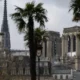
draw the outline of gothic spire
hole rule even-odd
[[[4,0],[4,9],[3,22],[2,23],[1,32],[4,33],[4,48],[6,49],[10,49],[10,35],[8,26],[7,13],[7,2],[8,1]]]

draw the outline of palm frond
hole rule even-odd
[[[37,13],[46,14],[47,12],[47,10],[43,8],[43,3],[39,3],[35,8],[34,12]]]
[[[21,17],[20,13],[16,12],[17,13],[14,13],[10,15],[12,19],[19,18]]]
[[[36,8],[42,8],[43,4],[44,3],[41,3],[37,4]]]
[[[17,6],[15,6],[16,8],[15,7],[16,12],[23,13],[24,9]]]
[[[34,1],[27,3],[25,7],[24,12],[28,14],[25,14],[25,16],[28,15],[28,16],[33,14],[35,3]]]
[[[21,32],[25,31],[25,28],[26,24],[22,18],[18,19],[15,21],[19,24],[17,24],[19,32]]]
[[[16,6],[15,11],[16,9],[16,12],[10,15],[13,20],[14,20],[17,25],[17,28],[20,33],[24,31],[25,29],[26,23],[23,18],[23,15],[22,15],[24,11],[25,10],[21,8]]]
[[[29,39],[29,34],[30,33],[26,32],[24,37],[24,41],[30,40]]]
[[[34,31],[34,33],[35,37],[34,35],[35,39],[34,37],[35,41],[37,41],[39,44],[43,39],[43,37],[46,31],[41,29],[42,28],[36,28]],[[24,41],[26,42],[26,45],[29,45],[29,35],[27,31],[24,37]]]
[[[78,22],[80,19],[80,13],[76,13],[75,15],[74,13],[73,20],[73,21]]]
[[[70,8],[70,10],[73,10],[73,14],[75,14],[75,13],[80,11],[80,0],[72,0]]]
[[[42,7],[43,5],[43,3],[39,3],[35,8],[34,10],[35,16],[34,17],[36,21],[41,25],[39,26],[45,26],[45,22],[49,21],[48,20],[46,16],[47,10]]]
[[[49,21],[48,20],[45,14],[36,14],[35,19],[38,23],[39,21],[40,26],[44,26],[45,28],[45,22]]]
[[[21,32],[25,31],[25,27],[26,25],[25,21],[21,18],[16,18],[18,19],[14,19],[14,20],[17,25],[18,31]]]
[[[69,11],[73,10],[73,21],[79,22],[77,21],[80,20],[80,15],[79,17],[80,13],[80,0],[72,0],[70,6],[70,10]]]

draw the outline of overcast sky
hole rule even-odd
[[[48,12],[47,15],[49,21],[46,23],[46,28],[47,30],[56,31],[60,32],[61,35],[63,32],[63,28],[67,27],[71,27],[77,25],[79,25],[79,23],[72,22],[72,14],[73,13],[69,12],[70,0],[33,0],[37,2],[35,3],[37,3],[41,2],[45,4],[42,6],[46,9],[47,9]],[[24,4],[28,2],[29,1],[33,1],[31,0],[7,0],[8,6],[8,22],[10,31],[11,43],[11,48],[14,49],[25,49],[23,38],[23,37],[24,36],[19,34],[15,24],[13,20],[12,21],[9,15],[14,12],[15,6],[13,5],[21,6],[19,7],[23,7],[26,5]],[[3,16],[3,9],[4,1],[2,0],[0,2],[0,25],[1,27]]]

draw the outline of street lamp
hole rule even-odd
[[[38,61],[38,80],[40,80],[40,59],[42,52],[42,45],[40,45],[42,44],[38,45],[37,53]]]

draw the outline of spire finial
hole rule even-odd
[[[7,4],[6,0],[4,2],[4,11],[3,22],[3,24],[5,19],[7,22]]]
[[[8,1],[4,0],[4,12],[2,25],[1,30],[2,34],[3,32],[5,36],[4,37],[4,48],[6,49],[10,49],[10,35],[8,26],[7,13],[7,2]]]

